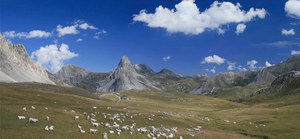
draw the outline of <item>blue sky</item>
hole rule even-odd
[[[117,65],[122,55],[127,55],[133,63],[142,63],[148,65],[157,71],[166,68],[183,75],[208,74],[214,74],[227,71],[256,70],[266,66],[266,61],[272,64],[278,63],[285,60],[293,54],[300,54],[300,4],[300,0],[290,0],[291,4],[286,7],[287,0],[258,1],[238,0],[219,1],[215,7],[211,6],[216,1],[186,0],[157,0],[153,1],[129,0],[75,0],[53,0],[49,1],[27,0],[0,0],[0,32],[13,43],[24,44],[29,54],[40,63],[53,72],[64,64],[74,64],[92,71],[105,72],[113,70]],[[230,10],[229,8],[221,9],[220,6],[232,6],[245,13],[249,12],[250,8],[257,8],[256,14],[240,15],[230,19],[232,14],[219,14]],[[59,35],[58,24],[61,28],[74,26],[76,33],[70,34],[65,30],[67,34]],[[190,10],[189,6],[200,8],[200,14],[185,19],[196,12]],[[154,10],[161,5],[166,10],[172,11],[167,14]],[[245,30],[241,29],[238,35],[236,31],[237,24],[246,25]],[[202,23],[203,16],[211,18],[208,23]],[[179,9],[174,8],[176,4],[183,8]],[[139,12],[144,9],[148,11],[143,14]],[[178,16],[180,9],[184,17]],[[60,47],[65,48],[60,51]],[[82,41],[78,42],[79,37]],[[231,64],[232,68],[228,68]]]

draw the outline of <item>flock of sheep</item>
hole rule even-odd
[[[73,116],[75,121],[83,120],[87,120],[91,124],[92,128],[88,128],[89,134],[96,134],[99,128],[97,127],[103,126],[107,132],[102,133],[103,139],[108,139],[109,134],[121,135],[124,133],[131,135],[138,133],[143,134],[149,138],[154,139],[163,137],[164,138],[175,138],[177,131],[178,127],[172,127],[168,128],[162,125],[158,127],[153,126],[149,126],[137,127],[137,123],[135,122],[134,117],[139,117],[142,113],[137,114],[121,113],[117,113],[113,114],[109,113],[91,112],[92,113],[83,112],[82,114]],[[188,133],[190,137],[196,137],[192,132],[197,132],[204,133],[202,126],[198,126],[192,127],[187,128]],[[28,123],[33,124],[37,124],[40,120],[36,118],[30,117],[28,119]],[[83,126],[78,124],[75,128],[78,128],[78,131],[83,134],[87,133]],[[46,125],[44,129],[49,132],[54,130],[54,125]],[[97,122],[97,117],[101,116],[109,122]],[[150,114],[148,120],[153,122],[155,118],[155,114]],[[20,115],[16,117],[20,120],[26,119],[25,115]],[[44,120],[48,121],[50,120],[50,116],[46,116]],[[176,137],[180,139],[184,139],[181,135]],[[23,107],[22,110],[27,111],[27,107]],[[75,110],[71,110],[70,112],[76,114]],[[33,110],[37,109],[33,106],[30,107]],[[44,110],[49,110],[46,106]],[[92,109],[97,109],[97,107],[92,107]],[[106,107],[106,109],[111,109],[111,107]],[[123,124],[126,122],[132,124]],[[68,112],[65,109],[64,112]]]

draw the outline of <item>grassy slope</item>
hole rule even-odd
[[[139,127],[147,125],[152,125],[159,126],[161,123],[167,127],[177,126],[179,129],[178,134],[188,138],[187,133],[185,129],[191,125],[195,126],[200,125],[204,127],[205,134],[196,133],[196,138],[215,138],[219,139],[226,138],[294,138],[300,136],[300,123],[298,119],[300,115],[300,106],[298,102],[290,104],[287,101],[300,99],[299,95],[291,95],[282,100],[275,98],[263,103],[254,104],[249,101],[246,105],[215,98],[202,96],[195,96],[184,94],[176,94],[152,92],[144,92],[140,93],[132,92],[123,93],[120,95],[128,95],[131,100],[118,102],[114,96],[109,94],[101,97],[103,99],[97,99],[98,97],[78,89],[64,88],[59,88],[52,86],[29,84],[25,85],[15,84],[0,84],[0,111],[0,139],[12,138],[16,139],[23,138],[102,138],[101,133],[109,131],[101,126],[97,135],[84,134],[80,134],[76,124],[82,125],[87,131],[91,126],[82,116],[82,112],[93,112],[92,105],[99,108],[95,111],[110,113],[129,112],[130,115],[140,113],[141,115],[133,119]],[[39,123],[35,125],[29,124],[25,121],[15,119],[18,115],[22,115],[35,117],[40,119]],[[122,133],[121,136],[109,135],[110,138],[142,139],[147,137],[142,134],[135,134],[131,136],[126,133]],[[55,131],[50,133],[43,130],[46,125],[55,125]],[[172,112],[172,116],[163,116],[159,111]],[[149,114],[156,114],[154,121],[148,121]],[[74,121],[73,115],[81,115],[80,121]],[[107,120],[98,115],[98,121],[107,122]],[[50,121],[43,120],[46,115],[50,116]],[[206,116],[213,120],[209,121],[202,120]],[[26,112],[21,110],[25,105],[28,109]],[[29,109],[33,104],[37,109],[35,110]],[[230,123],[224,122],[225,119],[230,121]],[[130,119],[125,122],[131,124]],[[69,112],[74,109],[76,113]],[[238,124],[232,124],[233,120]],[[49,110],[43,108],[48,106]],[[113,108],[108,110],[108,106]],[[262,127],[263,123],[267,127]],[[281,102],[286,100],[286,103]],[[253,123],[251,126],[249,122]]]

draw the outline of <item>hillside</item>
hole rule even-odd
[[[92,126],[89,121],[85,118],[84,112],[96,114],[97,121],[105,123],[112,123],[112,121],[103,117],[103,114],[124,114],[125,118],[125,122],[117,122],[121,125],[136,123],[137,128],[143,127],[150,128],[150,126],[160,127],[162,125],[168,129],[173,127],[177,127],[175,138],[182,136],[189,139],[191,134],[195,135],[195,138],[216,138],[220,139],[233,138],[247,139],[254,138],[292,138],[296,136],[300,136],[299,131],[300,124],[298,119],[300,109],[299,94],[294,94],[289,96],[285,96],[281,101],[274,98],[264,102],[256,103],[241,104],[215,98],[204,96],[197,96],[185,94],[163,93],[150,91],[137,93],[132,91],[119,94],[128,96],[129,100],[123,101],[118,101],[117,94],[112,94],[84,96],[85,92],[79,89],[51,86],[40,84],[0,84],[1,113],[0,114],[0,137],[3,138],[63,138],[102,138],[102,133],[110,130],[102,125],[98,127],[99,131],[95,134],[86,133],[84,134],[80,133],[77,125],[81,125],[87,132]],[[131,136],[128,131],[122,131],[120,136],[116,135],[116,129],[114,134],[108,134],[109,139],[114,139],[122,137],[124,139],[144,139],[148,138],[146,134],[139,133],[135,130]],[[36,124],[32,124],[28,123],[28,119],[22,120],[17,119],[18,115],[37,118],[41,121]],[[49,132],[44,130],[46,125],[54,125],[54,131]],[[186,131],[191,127],[202,126],[201,131]],[[74,120],[74,115],[80,115],[79,120]],[[49,121],[44,120],[46,116],[50,117]],[[21,110],[24,106],[28,109],[25,111]],[[294,103],[287,103],[294,100]],[[36,109],[31,109],[32,105]],[[49,108],[46,111],[45,107]]]

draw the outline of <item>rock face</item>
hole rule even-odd
[[[270,87],[268,88],[272,91],[287,90],[291,90],[295,91],[295,89],[300,89],[300,71],[294,71],[290,72],[283,74],[278,77],[272,82]],[[298,93],[300,93],[299,91]]]
[[[44,69],[37,63],[30,58],[26,51],[25,47],[22,45],[15,45],[5,40],[5,39],[0,33],[0,82],[7,82],[11,83],[12,82],[36,82],[50,84],[55,84],[54,82],[49,79],[47,71]]]
[[[121,59],[119,64],[117,68],[104,80],[99,82],[99,86],[96,91],[103,92],[120,92],[130,90],[142,90],[157,89],[155,86],[142,75],[137,72],[135,66],[131,64],[130,60],[125,56],[124,55]]]
[[[86,77],[89,73],[88,71],[82,68],[72,65],[67,65],[65,66],[55,74],[56,76],[57,77],[64,82],[70,85],[75,86],[82,81],[82,79]]]
[[[206,77],[206,81],[201,84],[199,88],[195,89],[190,93],[194,94],[203,95],[208,95],[212,94],[220,89],[229,87],[234,86],[235,82],[236,84],[236,79],[241,78],[242,78],[242,75],[240,73],[230,72],[226,72],[215,76],[210,77]]]

